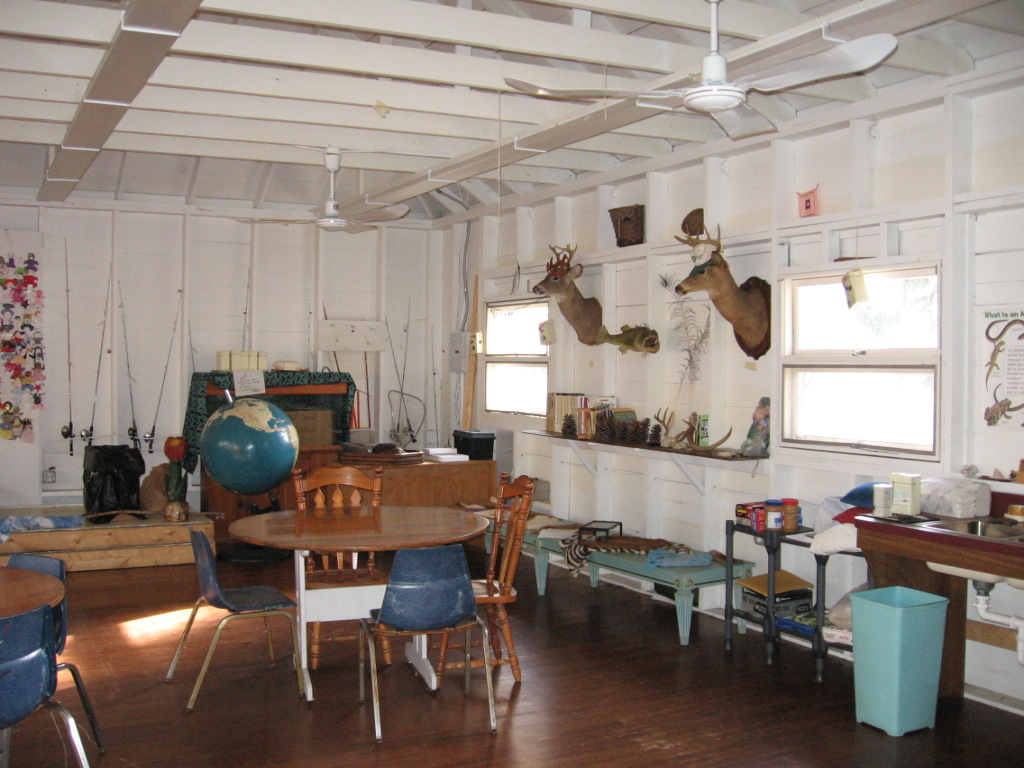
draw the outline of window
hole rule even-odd
[[[548,319],[548,303],[546,299],[495,303],[487,304],[485,347],[485,409],[489,411],[536,415],[546,415],[548,356],[547,347],[541,343],[539,326]]]
[[[883,453],[922,457],[937,457],[939,358],[939,289],[937,268],[919,267],[864,273],[866,299],[848,307],[842,274],[789,279],[786,284],[787,308],[786,346],[783,362],[783,445],[825,447],[856,453]]]

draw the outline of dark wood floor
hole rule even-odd
[[[439,696],[430,695],[405,663],[390,668],[383,684],[384,743],[374,743],[371,711],[358,702],[356,643],[328,644],[322,668],[313,673],[317,699],[311,708],[297,697],[284,632],[278,634],[279,665],[268,669],[259,622],[237,622],[226,630],[193,714],[183,710],[220,612],[203,609],[172,684],[164,684],[164,674],[197,589],[193,566],[71,573],[69,577],[70,629],[66,657],[82,669],[106,735],[107,752],[100,756],[87,730],[82,733],[92,765],[113,768],[222,766],[226,768],[309,768],[381,766],[392,768],[583,766],[650,768],[654,766],[750,767],[847,766],[1020,766],[1024,757],[1024,721],[1015,715],[972,701],[940,703],[936,728],[896,738],[855,721],[852,665],[830,659],[827,683],[814,683],[809,651],[786,643],[774,666],[765,666],[760,634],[741,635],[732,654],[723,652],[723,622],[710,616],[695,615],[691,646],[678,646],[673,606],[610,585],[591,590],[586,579],[553,567],[546,597],[536,598],[531,559],[524,558],[519,576],[520,598],[511,615],[523,665],[523,683],[514,688],[507,667],[497,673],[499,734],[488,733],[485,688],[478,669],[470,698],[464,697],[458,673],[446,681]],[[55,722],[42,710],[18,726],[12,737],[10,768],[75,765]],[[225,586],[267,582],[291,590],[290,562],[272,565],[219,564]],[[63,673],[58,696],[85,723],[69,677]]]

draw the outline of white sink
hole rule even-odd
[[[960,577],[971,580],[983,581],[988,583],[1015,582],[1013,585],[1024,590],[1024,580],[1014,579],[1009,580],[1002,576],[962,568],[934,562],[926,562],[927,567],[934,571]]]

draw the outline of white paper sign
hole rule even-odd
[[[262,370],[237,370],[233,372],[235,395],[239,397],[261,394],[266,392],[264,373]]]

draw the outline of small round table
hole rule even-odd
[[[251,544],[295,551],[295,582],[298,606],[300,658],[306,685],[307,701],[313,701],[313,690],[309,674],[306,627],[309,622],[361,619],[369,616],[370,610],[380,607],[385,587],[384,582],[368,585],[307,589],[304,559],[310,552],[378,552],[458,543],[475,538],[486,531],[490,521],[480,515],[453,507],[439,506],[384,506],[354,508],[318,515],[312,511],[300,516],[295,510],[259,514],[237,520],[230,525],[229,532],[233,538]],[[416,668],[430,688],[436,688],[436,673],[427,656],[426,639],[417,637],[406,646],[406,659]]]
[[[56,577],[46,574],[21,568],[7,567],[0,567],[0,617],[14,616],[47,605],[55,608],[64,597],[65,591],[63,583]]]

